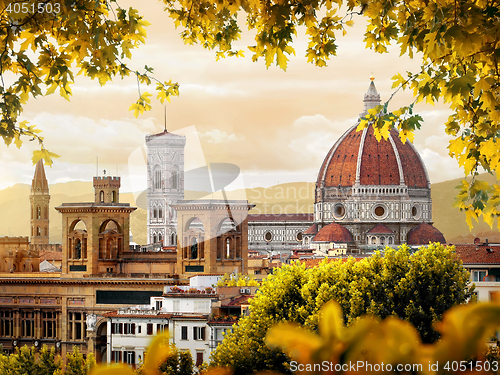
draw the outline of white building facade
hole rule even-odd
[[[148,183],[147,192],[147,198],[148,216],[147,223],[148,243],[161,243],[162,246],[176,246],[177,242],[177,235],[176,230],[177,218],[175,210],[170,206],[184,199],[184,149],[186,142],[186,137],[170,133],[166,130],[158,134],[146,136],[147,158],[147,179]]]

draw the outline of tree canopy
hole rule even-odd
[[[352,325],[366,314],[383,318],[395,316],[410,322],[420,334],[422,340],[427,343],[435,341],[439,336],[432,326],[442,318],[442,314],[452,306],[463,303],[470,297],[469,274],[462,266],[453,249],[438,244],[434,244],[411,255],[408,248],[403,246],[398,250],[387,249],[384,255],[378,254],[358,262],[351,258],[345,262],[341,260],[332,262],[323,261],[319,266],[309,269],[300,263],[282,267],[264,281],[256,296],[251,301],[250,315],[241,319],[233,332],[228,335],[212,354],[210,366],[231,366],[238,375],[266,369],[287,372],[287,358],[280,350],[267,348],[264,341],[268,328],[280,322],[295,322],[310,330],[317,331],[320,310],[330,300],[336,301],[340,306],[345,324]]]
[[[0,0],[0,108],[2,113],[0,120],[0,135],[8,146],[12,141],[18,147],[22,146],[24,136],[39,140],[42,149],[34,152],[33,162],[43,158],[48,166],[52,163],[52,158],[58,156],[43,148],[43,138],[36,126],[18,119],[28,99],[51,94],[58,91],[60,95],[68,100],[72,94],[71,85],[74,81],[75,75],[81,75],[97,80],[102,86],[116,77],[125,77],[135,73],[138,83],[150,84],[155,80],[158,99],[163,103],[171,95],[178,95],[178,83],[156,81],[151,75],[154,71],[147,66],[141,71],[131,69],[126,63],[132,56],[132,50],[145,42],[146,34],[145,28],[148,24],[135,8],[123,9],[115,1],[97,0],[62,0],[24,1]],[[130,108],[136,115],[150,109],[151,94],[139,91],[139,98]]]

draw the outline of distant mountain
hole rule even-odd
[[[185,198],[189,200],[194,199],[224,199],[224,195],[229,199],[247,199],[251,203],[257,205],[249,212],[255,214],[308,213],[314,212],[314,195],[315,183],[297,182],[278,185],[266,188],[241,189],[232,191],[209,194],[204,192],[186,191]],[[486,237],[491,242],[500,242],[500,233],[480,220],[470,232],[465,221],[465,214],[452,206],[456,192],[455,187],[459,185],[461,179],[456,179],[440,183],[432,184],[433,215],[434,225],[442,232],[449,243],[471,243],[475,237],[479,237],[483,242]],[[0,236],[29,236],[30,220],[30,205],[29,200],[30,186],[26,184],[18,184],[0,191]],[[64,203],[89,202],[94,200],[92,182],[73,181],[65,183],[54,184],[49,187],[51,195],[50,206],[50,243],[61,243],[62,236],[61,215],[53,208]],[[140,244],[145,244],[147,235],[146,230],[147,211],[145,194],[139,195],[137,203],[133,193],[120,193],[120,202],[129,203],[138,209],[131,214],[131,230],[133,234],[133,241]],[[494,178],[490,175],[486,174],[479,177],[493,182]]]
[[[465,219],[465,213],[452,206],[458,191],[455,187],[459,186],[462,179],[460,178],[430,185],[433,207],[433,214],[434,226],[442,232],[449,243],[472,243],[475,237],[479,237],[483,243],[486,238],[491,242],[500,243],[500,233],[496,228],[496,221],[492,229],[481,218],[478,223],[474,222],[474,226],[472,230],[469,229]],[[490,183],[496,183],[496,179],[490,174],[485,173],[478,176],[477,180],[484,180]]]

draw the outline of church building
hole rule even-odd
[[[314,211],[314,225],[308,229],[305,238],[318,242],[343,243],[359,249],[366,249],[378,245],[398,245],[406,243],[410,245],[426,245],[429,241],[446,242],[443,236],[432,224],[432,207],[430,183],[425,165],[417,150],[410,141],[402,142],[396,129],[391,129],[387,141],[383,138],[379,141],[375,138],[373,127],[369,126],[361,131],[357,131],[359,121],[348,129],[333,146],[326,156],[319,171],[316,183]],[[372,76],[369,88],[364,97],[364,110],[359,117],[365,116],[369,110],[382,104]]]

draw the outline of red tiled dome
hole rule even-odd
[[[381,223],[379,223],[370,229],[367,233],[368,234],[394,234],[394,231],[389,228],[385,225]]]
[[[340,187],[350,187],[354,185],[367,185],[371,186],[388,185],[398,186],[405,185],[409,188],[429,188],[430,186],[425,167],[421,158],[414,146],[408,140],[404,145],[400,140],[397,130],[391,129],[387,141],[383,137],[379,143],[374,135],[373,127],[369,127],[361,131],[357,131],[357,124],[355,124],[334,144],[325,158],[318,175],[317,182],[317,188]],[[368,91],[365,95],[365,112],[370,109],[380,104],[380,97],[372,80]],[[317,201],[322,199],[317,196]]]
[[[318,174],[317,186],[332,187],[344,187],[353,186],[356,180],[359,160],[359,184],[364,185],[398,185],[402,182],[409,187],[427,188],[429,183],[426,177],[426,170],[418,153],[410,142],[402,143],[396,130],[392,129],[389,136],[393,141],[382,139],[379,143],[374,135],[374,130],[371,126],[364,131],[356,131],[357,125],[354,125],[338,140],[327,155]],[[403,176],[400,176],[397,156],[399,156]],[[363,143],[362,138],[366,131]]]
[[[427,245],[431,242],[447,243],[442,233],[438,229],[427,223],[422,222],[417,226],[410,230],[408,234],[407,241],[407,245]]]
[[[304,235],[308,235],[312,234],[316,235],[318,233],[317,224],[318,223],[315,223],[305,231],[303,233]]]
[[[352,236],[348,229],[341,225],[336,223],[331,223],[320,230],[316,235],[313,240],[315,242],[334,242],[341,243],[352,242],[353,240]]]

